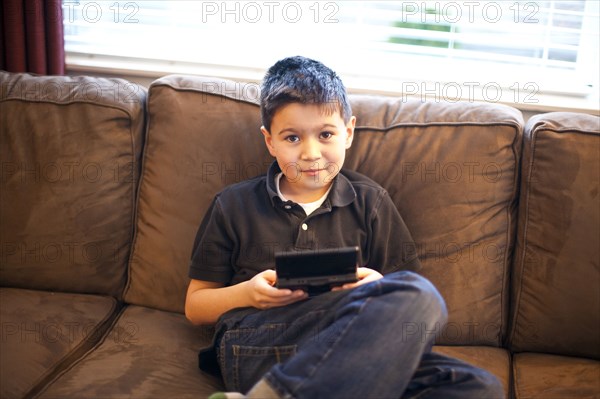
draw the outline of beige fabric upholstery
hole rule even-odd
[[[158,80],[147,91],[123,80],[86,77],[48,77],[0,72],[0,311],[2,334],[0,345],[0,397],[93,398],[205,397],[223,387],[221,382],[197,369],[197,351],[210,342],[211,329],[192,326],[183,315],[188,268],[195,232],[213,196],[225,186],[265,172],[271,161],[259,131],[258,86],[211,78],[171,75]],[[438,334],[434,350],[485,368],[501,379],[507,393],[523,398],[600,397],[600,248],[600,118],[582,114],[552,113],[532,117],[524,130],[520,111],[499,104],[422,102],[377,96],[353,95],[350,100],[358,120],[354,142],[344,165],[372,177],[387,189],[412,233],[427,277],[441,290],[449,309],[448,326],[427,326],[422,334]]]
[[[249,101],[256,96],[247,97],[250,89],[243,90],[235,83],[209,79],[176,76],[159,79],[150,86],[148,110],[150,116],[144,161],[144,168],[139,196],[139,212],[137,218],[137,233],[130,265],[130,281],[125,297],[127,302],[166,310],[183,312],[186,288],[189,281],[187,276],[193,241],[201,220],[214,195],[227,185],[265,172],[270,162],[269,154],[260,139],[260,119],[257,105]],[[230,94],[239,89],[240,100],[228,97],[209,94],[205,90],[216,90],[221,88]]]
[[[449,311],[449,320],[445,329],[439,331],[437,343],[444,345],[500,345],[505,332],[508,308],[508,273],[513,245],[512,237],[516,224],[516,201],[522,120],[520,113],[512,108],[475,103],[431,103],[409,102],[381,97],[360,96],[352,98],[353,109],[358,120],[355,140],[349,153],[346,165],[374,179],[388,190],[413,236],[424,269],[422,273],[434,283],[446,301]]]
[[[515,351],[544,352],[600,359],[600,263],[599,254],[600,232],[600,119],[589,115],[562,113],[554,113],[532,118],[527,125],[522,166],[522,184],[519,214],[519,232],[513,279],[513,323],[511,331],[511,348]]]
[[[506,397],[510,397],[511,387],[511,361],[509,352],[503,348],[499,348],[480,346],[434,346],[432,351],[456,358],[486,370],[496,376],[503,386]]]
[[[221,382],[201,372],[198,368],[197,357],[198,349],[208,344],[212,332],[205,328],[193,328],[183,315],[130,305],[123,313],[113,328],[98,347],[74,365],[56,380],[51,382],[40,394],[40,398],[168,398],[205,398],[215,391],[224,390]]]
[[[83,77],[46,77],[0,72],[0,158],[2,162],[2,199],[0,203],[0,235],[2,254],[0,281],[5,286],[87,293],[100,293],[120,297],[125,284],[128,259],[133,232],[133,218],[144,125],[145,90],[124,80]]]
[[[441,344],[477,344],[500,345],[507,317],[507,276],[515,224],[517,177],[522,122],[520,113],[512,108],[474,103],[452,104],[409,102],[381,97],[351,96],[352,106],[358,121],[353,147],[349,150],[346,166],[373,178],[387,188],[413,234],[425,268],[424,274],[436,284],[448,302],[451,316],[449,327],[439,333]],[[140,194],[137,230],[126,300],[135,304],[182,312],[192,244],[200,221],[214,194],[227,185],[265,172],[271,161],[259,131],[260,119],[256,85],[198,77],[169,76],[156,81],[149,90],[149,127]]]
[[[96,344],[107,330],[117,308],[117,302],[114,298],[91,295],[70,294],[7,288],[0,288],[0,314],[2,337],[0,356],[0,398],[22,398],[28,393],[34,393],[38,387],[43,385]]]
[[[600,398],[600,362],[595,360],[533,353],[522,353],[514,356],[513,365],[513,374],[516,399],[561,399],[570,398],[595,399]]]

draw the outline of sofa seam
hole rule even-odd
[[[189,88],[176,87],[169,83],[165,82],[156,83],[156,84],[152,83],[150,88],[155,87],[167,87],[175,91],[190,92],[201,93],[212,96],[228,98],[232,100],[249,104],[256,106],[260,108],[260,104],[256,102],[250,101],[246,99],[233,97],[225,94],[219,93],[211,93],[198,88],[189,87]]]
[[[459,126],[484,126],[488,127],[493,126],[506,126],[518,129],[522,126],[517,122],[430,122],[416,123],[412,122],[402,123],[402,122],[383,127],[378,127],[366,125],[360,126],[356,126],[354,130],[372,130],[384,132],[397,128],[414,127],[430,127],[450,126],[454,127]]]
[[[89,350],[85,350],[86,344],[90,343],[94,341],[94,334],[106,328],[106,330],[98,340],[103,342],[106,334],[111,330],[112,324],[112,319],[116,319],[122,308],[121,302],[113,297],[107,297],[113,300],[112,307],[105,318],[99,321],[90,338],[84,339],[76,346],[55,363],[49,367],[47,372],[42,375],[38,380],[33,383],[31,388],[25,393],[24,398],[33,398],[37,396],[42,392],[67,370],[71,369],[73,365],[79,363],[82,358],[86,357]],[[92,344],[91,348],[95,348],[97,344]],[[78,355],[79,350],[85,351]],[[63,365],[64,369],[57,371]],[[70,357],[75,357],[72,361]]]
[[[134,213],[132,217],[132,221],[133,225],[131,246],[126,267],[127,279],[123,292],[123,300],[126,304],[125,298],[131,287],[132,277],[131,279],[132,269],[132,264],[134,257],[137,242],[138,234],[139,209],[141,200],[141,192],[146,170],[145,166],[146,164],[150,138],[149,132],[150,130],[150,120],[149,116],[150,110],[150,92],[153,87],[152,84],[147,92],[147,97],[144,106],[144,135],[142,152],[140,155],[141,160],[139,180],[136,188],[135,189],[135,197],[133,198],[134,206]]]
[[[523,127],[516,128],[514,140],[511,146],[515,163],[515,169],[513,179],[513,184],[511,206],[507,207],[506,215],[508,224],[506,232],[506,242],[507,244],[505,249],[504,260],[506,268],[503,274],[501,296],[501,324],[507,322],[505,334],[509,335],[510,315],[510,294],[514,254],[516,243],[516,228],[513,234],[513,227],[514,219],[511,215],[513,211],[511,207],[518,203],[520,191],[519,187],[520,183],[522,155],[523,148],[521,147],[519,151],[515,148],[518,144],[522,146],[524,136]],[[498,344],[502,348],[505,343],[505,337],[500,336]],[[513,256],[509,260],[509,249],[512,245]],[[516,217],[518,223],[518,207]],[[514,242],[511,242],[511,237],[514,238]],[[508,299],[506,298],[507,294],[508,290]]]
[[[587,135],[596,135],[600,134],[600,131],[592,130],[594,131],[587,130],[568,128],[563,129],[559,129],[548,127],[541,127],[535,130],[541,132],[565,133],[575,133]]]
[[[127,256],[125,267],[125,276],[126,280],[121,293],[121,299],[124,299],[126,289],[129,279],[129,264],[133,250],[133,241],[136,233],[135,228],[136,223],[135,218],[137,206],[137,198],[138,192],[135,177],[131,183],[132,195],[133,193],[131,200],[132,214],[129,221],[130,225],[129,229],[130,233],[131,246],[129,246],[129,252]],[[131,150],[132,164],[136,169],[132,170],[133,177],[136,173],[137,167],[135,163],[135,140],[134,136],[135,132],[134,124],[132,122],[130,129]],[[143,124],[146,125],[145,116],[145,110],[142,112]],[[141,175],[141,168],[140,173]]]
[[[514,398],[515,386],[515,381],[513,377],[513,371],[514,367],[513,360],[513,355],[507,348],[503,348],[506,354],[508,362],[508,393],[507,397],[510,398]]]
[[[135,178],[137,169],[136,160],[135,129],[136,127],[136,119],[131,115],[130,122],[129,134],[131,150],[132,179],[131,186],[132,192],[131,205],[132,215],[129,221],[130,225],[128,230],[130,234],[129,238],[132,245],[135,234],[135,219],[134,221],[137,205],[138,183]],[[133,246],[129,244],[129,252],[126,258],[125,271],[125,277],[126,279],[125,283],[120,291],[120,300],[124,302],[124,297],[129,277],[129,260],[133,251]],[[146,127],[145,110],[146,98],[142,99],[144,106],[140,111],[143,126]],[[144,147],[142,143],[142,151]],[[141,168],[140,170],[140,176],[141,174]]]
[[[513,312],[513,317],[510,334],[508,342],[508,346],[511,352],[513,352],[514,341],[517,329],[518,317],[523,289],[523,277],[525,265],[524,260],[526,256],[527,244],[527,237],[529,221],[529,204],[531,189],[531,180],[534,169],[534,165],[536,159],[535,155],[537,147],[537,139],[538,131],[534,129],[531,133],[531,137],[530,141],[531,145],[531,159],[528,164],[529,168],[527,176],[526,187],[524,213],[523,240],[522,253],[518,261],[519,263],[518,268],[521,276],[518,287],[514,287],[516,290],[515,304]],[[518,234],[516,238],[518,242]]]
[[[24,397],[33,399],[38,397],[46,391],[63,376],[79,364],[104,343],[118,321],[119,321],[127,307],[127,305],[120,301],[115,300],[115,308],[106,319],[99,323],[99,329],[103,328],[106,324],[106,330],[98,340],[87,350],[71,362],[63,369],[55,373],[50,373],[40,380],[39,384],[37,384],[31,389],[27,393]],[[86,342],[85,340],[82,344]]]
[[[513,354],[512,358],[511,367],[511,377],[512,381],[511,386],[513,390],[512,395],[513,399],[519,399],[520,395],[519,394],[519,390],[517,389],[518,383],[518,374],[516,362]]]
[[[27,100],[15,98],[7,98],[3,99],[0,99],[0,103],[3,103],[11,101],[26,103],[33,103],[50,104],[62,106],[66,106],[76,104],[85,104],[97,106],[114,109],[122,112],[128,115],[130,119],[133,119],[132,111],[126,108],[117,106],[90,101],[81,100],[62,102],[58,101],[46,100]]]

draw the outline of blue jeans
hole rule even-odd
[[[447,318],[447,311],[442,297],[428,280],[412,272],[396,272],[374,282],[349,290],[326,293],[288,306],[261,311],[249,308],[234,310],[223,315],[217,326],[218,336],[216,350],[220,368],[228,390],[246,392],[263,376],[282,398],[314,399],[320,398],[499,398],[504,396],[502,387],[496,378],[487,372],[455,359],[431,352],[435,335],[440,332]]]

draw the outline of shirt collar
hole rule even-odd
[[[351,183],[343,174],[343,168],[342,171],[336,175],[333,181],[333,185],[326,201],[330,201],[332,206],[341,207],[346,206],[353,202],[357,195]],[[276,175],[282,171],[275,160],[268,169],[267,176],[267,190],[273,206],[279,205],[283,203],[277,193],[275,182]]]

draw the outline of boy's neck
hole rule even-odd
[[[283,195],[289,200],[293,201],[297,203],[310,203],[319,200],[322,196],[326,194],[332,184],[332,180],[326,185],[318,189],[312,190],[297,190],[293,183],[290,183],[284,175],[280,180],[280,190]]]

